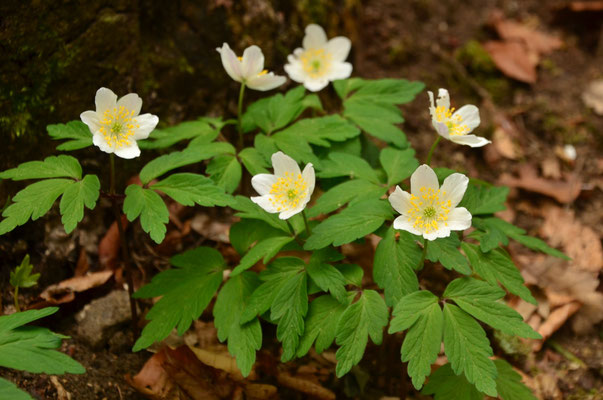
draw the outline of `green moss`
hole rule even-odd
[[[491,73],[496,71],[496,67],[490,56],[478,41],[474,40],[469,40],[466,44],[458,49],[455,54],[456,59],[474,72]]]

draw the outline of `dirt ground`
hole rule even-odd
[[[481,107],[480,135],[492,138],[502,115],[515,126],[510,144],[504,141],[476,150],[446,142],[440,144],[432,165],[459,169],[495,183],[504,183],[519,176],[525,166],[532,166],[543,175],[546,163],[566,145],[573,145],[577,154],[576,161],[557,160],[558,177],[578,176],[581,189],[574,200],[561,203],[554,197],[520,186],[512,189],[507,216],[536,237],[548,219],[542,211],[553,207],[572,214],[574,222],[591,230],[599,244],[603,233],[603,166],[602,145],[603,119],[584,104],[581,95],[590,82],[603,77],[603,11],[571,11],[568,1],[469,0],[465,2],[421,0],[367,0],[355,8],[357,16],[329,30],[350,36],[353,42],[352,59],[355,76],[370,78],[393,77],[424,81],[429,91],[444,87],[450,90],[454,105],[475,104]],[[531,383],[540,389],[541,399],[601,399],[603,391],[603,348],[600,323],[577,331],[569,321],[552,335],[550,342],[539,351],[512,355],[506,354],[503,342],[498,341],[494,352],[534,379]],[[44,321],[51,329],[71,336],[62,349],[86,366],[87,374],[80,376],[68,375],[58,377],[58,383],[77,400],[102,399],[144,399],[126,381],[125,374],[135,375],[150,356],[149,352],[131,353],[126,343],[133,336],[128,326],[124,326],[125,338],[121,344],[104,344],[101,349],[92,349],[78,334],[74,317],[91,299],[108,293],[116,284],[111,280],[97,291],[76,297],[75,301],[65,305],[59,314]],[[6,265],[15,265],[27,251],[41,273],[40,288],[24,291],[24,303],[33,302],[44,286],[72,277],[80,250],[102,237],[111,220],[109,210],[97,208],[84,222],[73,240],[56,233],[57,214],[32,223],[0,239],[0,249],[6,256]],[[528,84],[506,77],[497,69],[480,64],[480,57],[466,44],[498,39],[497,33],[490,22],[496,9],[506,17],[562,38],[563,46],[547,55],[540,61],[536,83]],[[348,377],[340,380],[329,378],[322,384],[341,398],[352,397],[370,399],[391,396],[421,398],[403,378],[404,369],[399,360],[400,337],[387,337],[382,347],[368,347],[363,362]],[[427,93],[422,93],[413,103],[404,107],[405,124],[403,128],[420,159],[424,159],[433,139],[427,108]],[[0,375],[13,381],[39,399],[63,399],[50,377],[0,369]],[[153,274],[165,264],[165,257],[150,262],[147,250],[153,245],[134,229],[132,238],[141,249],[135,257],[147,275]],[[521,267],[528,267],[537,260],[524,249],[511,247],[510,251]],[[13,299],[8,284],[8,268],[3,268],[0,275],[3,302],[6,311]],[[199,243],[201,237],[193,232],[178,248],[182,249]],[[303,359],[288,363],[287,370],[296,371],[310,361]],[[299,393],[286,389],[281,398],[306,398]],[[363,395],[358,395],[358,384],[366,378],[369,382]],[[534,285],[539,300],[548,294]],[[89,257],[92,270],[99,260]],[[275,356],[267,349],[264,359]],[[184,121],[197,115],[181,115]],[[267,374],[263,382],[275,382]],[[226,92],[219,92],[215,98],[223,98]],[[491,98],[493,106],[483,107]],[[335,97],[330,88],[327,97]],[[222,217],[227,225],[228,215]]]

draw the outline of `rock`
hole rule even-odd
[[[94,348],[99,348],[106,344],[107,342],[120,327],[131,319],[128,293],[125,291],[116,290],[101,298],[94,300],[84,307],[75,317],[78,324],[77,332],[80,337],[87,342]]]

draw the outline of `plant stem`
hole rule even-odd
[[[19,304],[18,297],[19,286],[16,286],[14,292],[14,304],[17,312],[21,312]]]
[[[120,241],[120,245],[125,272],[126,282],[127,280],[131,314],[132,320],[132,328],[135,335],[138,333],[138,320],[136,303],[133,297],[133,269],[131,263],[130,252],[128,244],[125,237],[125,234],[122,222],[121,214],[115,193],[115,156],[112,152],[110,155],[110,190],[112,206],[118,229]]]
[[[303,243],[297,236],[293,227],[289,221],[287,220],[285,220],[288,227],[292,236],[298,244],[302,247],[303,247]]]
[[[311,229],[310,229],[307,217],[305,210],[303,210],[302,213],[303,218],[305,226],[306,231],[309,237],[311,234]]]
[[[238,151],[242,150],[243,146],[243,140],[242,121],[243,101],[245,85],[246,84],[242,83],[241,86],[239,94],[238,105],[237,125],[239,137],[238,138]]]
[[[436,139],[431,147],[426,160],[426,164],[429,165],[430,165],[431,159],[433,154],[436,147],[440,141],[441,140],[441,136],[438,135]]]
[[[418,265],[418,270],[422,270],[423,269],[427,251],[427,249],[429,241],[425,239],[424,244],[422,254],[420,261]]]

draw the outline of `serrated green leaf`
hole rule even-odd
[[[429,381],[425,386],[421,393],[425,395],[434,395],[434,400],[484,400],[484,395],[477,390],[474,385],[470,384],[467,380],[464,375],[456,375],[453,371],[450,363],[447,363],[430,375]]]
[[[509,187],[489,187],[479,186],[470,183],[468,186],[463,198],[458,207],[465,207],[473,215],[492,214],[506,209],[504,204],[509,192]]]
[[[210,175],[211,179],[215,181],[217,185],[224,188],[229,193],[233,193],[237,188],[240,182],[242,175],[242,169],[240,164],[234,155],[220,155],[211,160],[206,169],[206,172]]]
[[[260,241],[246,253],[244,257],[241,258],[240,263],[232,272],[231,275],[235,276],[250,268],[263,258],[263,262],[266,263],[271,259],[287,244],[295,239],[291,236],[278,236],[274,237],[270,237]]]
[[[386,172],[388,177],[387,186],[391,186],[399,183],[411,176],[411,175],[417,168],[420,165],[415,157],[415,151],[411,148],[404,150],[398,150],[394,148],[388,147],[382,150],[379,156],[380,162]]]
[[[284,127],[294,120],[307,108],[312,106],[313,101],[304,102],[305,89],[302,85],[290,90],[284,95],[279,93],[270,97],[258,100],[249,106],[242,117],[242,126],[244,132],[249,132],[258,127],[264,132],[269,134],[279,129]]]
[[[248,196],[235,196],[235,200],[229,205],[235,210],[239,211],[235,215],[241,218],[248,219],[254,219],[263,221],[267,223],[271,226],[289,234],[290,234],[286,221],[279,219],[277,214],[272,214],[268,213],[250,200]]]
[[[281,135],[275,134],[269,138],[277,148],[292,158],[299,163],[311,163],[317,168],[321,165],[321,161],[316,156],[312,148],[309,143],[294,136],[290,135]]]
[[[310,277],[316,284],[319,288],[326,292],[330,292],[332,296],[341,302],[345,302],[346,295],[347,293],[345,287],[346,283],[346,279],[340,270],[339,270],[330,264],[325,262],[313,254],[311,257],[306,269]]]
[[[459,250],[461,243],[458,237],[454,234],[446,238],[440,238],[429,242],[427,249],[426,257],[433,262],[439,261],[446,269],[455,270],[464,275],[470,275],[472,272],[467,260]]]
[[[305,320],[305,330],[303,335],[300,340],[296,355],[298,357],[302,357],[307,354],[313,343],[315,342],[315,349],[318,354],[329,348],[335,339],[337,325],[341,316],[348,305],[347,303],[342,303],[329,295],[323,295],[313,300],[310,304]]]
[[[489,357],[493,354],[486,334],[479,324],[468,314],[453,304],[445,303],[444,308],[444,340],[445,352],[451,364],[453,371],[457,374],[463,373],[469,382],[475,385],[478,390],[492,397],[497,397],[496,385],[495,381],[497,374],[495,365]]]
[[[21,400],[34,400],[28,393],[17,388],[15,384],[7,380],[0,378],[0,399]]]
[[[66,124],[47,125],[47,133],[55,140],[67,140],[67,141],[58,145],[56,150],[67,151],[71,151],[88,147],[93,145],[93,136],[88,126],[81,121],[71,121]]]
[[[483,253],[478,246],[464,242],[460,245],[468,258],[475,272],[488,282],[495,285],[499,282],[510,292],[519,296],[524,300],[533,304],[538,304],[527,287],[524,286],[524,281],[519,271],[505,252],[501,249],[493,250],[487,253]]]
[[[392,218],[392,213],[391,206],[386,201],[370,199],[353,204],[349,206],[340,213],[330,217],[313,228],[312,234],[307,240],[304,247],[307,250],[319,249],[332,244],[336,246],[351,242],[373,232],[381,226],[385,220]]]
[[[276,236],[282,236],[282,231],[279,230],[260,220],[246,219],[242,219],[242,220],[231,225],[229,232],[230,243],[240,255],[244,255],[248,250],[252,244],[260,240]]]
[[[321,168],[317,175],[322,178],[328,178],[346,176],[352,179],[357,178],[363,179],[375,183],[379,184],[380,182],[373,168],[363,159],[349,154],[333,152],[329,154],[329,158],[321,162]]]
[[[200,145],[203,143],[208,143],[214,140],[219,134],[220,130],[215,128],[206,120],[199,120],[195,121],[186,121],[173,126],[162,129],[157,129],[153,130],[147,139],[138,142],[140,149],[161,149],[170,147],[179,142],[184,140],[195,139],[196,145]]]
[[[31,274],[33,267],[30,263],[30,259],[28,254],[26,254],[20,265],[10,272],[10,282],[11,286],[15,287],[28,288],[36,285],[40,275],[39,273]]]
[[[384,289],[386,302],[388,306],[394,306],[404,296],[418,290],[419,285],[415,270],[421,259],[422,251],[417,245],[413,235],[404,231],[399,231],[400,237],[396,239],[397,231],[392,228],[389,228],[386,235],[379,243],[375,252],[373,275],[374,280],[380,288]]]
[[[302,140],[308,143],[325,147],[330,147],[330,141],[341,142],[359,135],[360,131],[357,127],[338,115],[330,115],[328,116],[302,119],[290,126],[278,132],[272,136],[277,143],[284,137],[288,137],[294,140]]]
[[[364,270],[359,265],[355,264],[350,264],[347,263],[343,264],[339,264],[335,266],[343,274],[346,279],[346,283],[359,287],[363,286],[362,285],[362,281],[364,274]]]
[[[217,205],[222,206],[228,205],[232,199],[232,197],[224,193],[224,190],[216,185],[211,179],[201,175],[189,173],[179,173],[173,174],[162,180],[150,186],[154,190],[158,190],[166,194],[176,201],[186,206],[192,206],[195,204],[208,207]]]
[[[146,189],[134,184],[130,184],[125,191],[126,196],[123,206],[123,210],[126,214],[127,218],[131,222],[140,216],[140,222],[143,229],[158,244],[162,242],[165,236],[166,230],[166,225],[169,221],[169,212],[165,204],[159,195],[151,189]]]
[[[571,260],[571,258],[566,255],[562,252],[549,246],[543,241],[537,238],[525,235],[521,235],[509,234],[509,237],[526,247],[530,248],[530,249],[539,251],[543,253],[551,255],[555,257],[567,260]]]
[[[347,79],[337,80],[332,82],[336,92],[342,100],[346,98],[351,92],[356,90],[363,85],[365,81],[360,78],[349,78]]]
[[[91,210],[95,208],[100,192],[100,181],[96,175],[87,175],[80,181],[73,182],[65,189],[60,202],[61,221],[67,234],[71,233],[83,218],[84,214],[84,206]]]
[[[375,344],[381,344],[383,331],[383,327],[387,325],[388,319],[388,310],[386,304],[378,293],[372,290],[364,290],[357,302],[348,306],[341,316],[337,324],[336,335],[336,343],[341,346],[336,353],[336,358],[338,362],[336,368],[336,375],[340,377],[346,374],[355,365],[362,359],[368,340],[369,335]]]
[[[393,312],[394,317],[390,324],[389,333],[397,332],[408,329],[401,350],[401,362],[408,362],[408,374],[412,378],[413,386],[419,391],[431,370],[431,366],[436,360],[441,347],[443,326],[443,315],[436,296],[428,291],[422,290],[403,296],[396,305]]]
[[[183,335],[193,322],[200,316],[211,300],[222,282],[223,272],[225,264],[223,257],[217,250],[207,247],[200,247],[172,257],[171,262],[174,268],[163,271],[153,277],[152,281],[134,293],[133,298],[150,298],[162,296],[146,315],[146,319],[150,321],[145,327],[134,346],[133,351],[138,351],[166,338],[174,328],[177,328],[178,334]]]
[[[279,150],[276,145],[273,139],[263,134],[256,134],[254,138],[254,147],[266,160],[270,160],[272,155]]]
[[[498,371],[498,376],[496,380],[498,393],[502,400],[535,400],[537,399],[532,393],[522,382],[521,375],[514,371],[511,365],[503,359],[498,359],[493,361]]]
[[[237,276],[229,278],[218,295],[213,311],[214,321],[220,341],[228,340],[228,350],[236,359],[237,365],[244,377],[248,376],[255,361],[256,351],[261,348],[262,340],[262,330],[258,319],[245,323],[241,323],[240,317],[249,300],[250,295],[259,284],[257,275],[249,272],[245,272]]]
[[[308,215],[310,218],[315,217],[321,214],[326,214],[339,208],[350,202],[352,203],[367,199],[379,199],[387,190],[387,188],[362,179],[352,179],[335,186],[320,196],[313,207],[308,210]]]
[[[82,173],[82,169],[80,164],[77,159],[71,156],[63,155],[51,156],[44,159],[44,161],[32,161],[21,164],[18,167],[7,170],[0,173],[0,179],[11,179],[17,181],[29,179],[60,178],[64,178],[81,179]]]
[[[270,165],[267,161],[257,149],[249,147],[242,150],[238,155],[245,167],[251,175],[255,175],[263,173],[268,173],[267,169]]]
[[[50,209],[56,200],[73,182],[71,179],[48,179],[31,184],[16,194],[12,199],[13,203],[4,210],[2,214],[4,218],[0,224],[0,235],[4,234],[12,230],[16,227],[25,224],[29,219],[36,220],[46,214]]]

